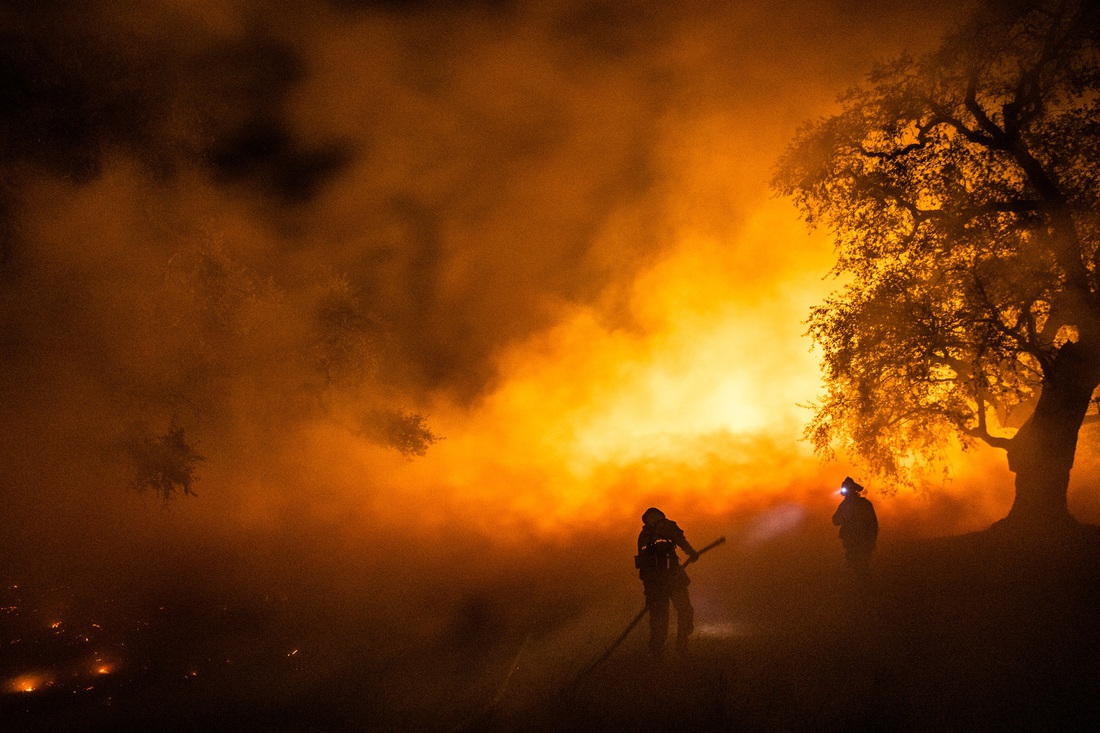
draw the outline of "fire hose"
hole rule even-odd
[[[635,627],[639,624],[649,611],[648,603],[633,619],[626,628],[600,657],[581,672],[574,681],[574,685],[609,658]],[[695,556],[690,558],[680,567],[681,571],[689,565],[698,560],[700,556],[712,549],[721,545],[727,541],[723,535],[696,552]]]

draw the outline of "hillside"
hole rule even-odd
[[[646,653],[644,622],[605,663],[583,675],[641,604],[635,579],[617,566],[600,570],[623,581],[601,586],[564,561],[513,570],[514,577],[477,590],[427,586],[415,602],[379,604],[378,589],[366,585],[354,600],[330,593],[243,595],[230,599],[181,592],[174,596],[127,588],[88,593],[7,585],[0,624],[6,654],[0,660],[0,717],[5,731],[486,731],[823,731],[1052,730],[1093,729],[1100,716],[1100,629],[1100,527],[1082,527],[1054,539],[1034,543],[998,528],[964,536],[884,544],[876,557],[874,584],[863,587],[841,565],[835,537],[823,530],[815,541],[787,536],[753,550],[742,547],[714,554],[693,573],[693,597],[700,623],[689,656],[654,664]],[[588,595],[568,595],[580,585]]]

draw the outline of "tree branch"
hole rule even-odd
[[[937,353],[933,350],[929,351],[928,356],[932,363],[942,366],[950,367],[960,376],[970,374],[971,365],[960,359],[951,356],[945,353]]]
[[[993,137],[971,129],[958,118],[951,114],[937,102],[929,97],[925,97],[923,101],[927,104],[933,113],[933,117],[929,124],[935,126],[946,124],[954,129],[969,141],[991,148],[999,148],[997,141]]]
[[[1020,320],[1018,317],[1016,327],[1009,326],[1000,316],[1002,307],[994,303],[978,273],[977,259],[965,273],[970,275],[974,287],[983,307],[990,314],[985,318],[981,318],[977,321],[985,323],[1002,335],[1014,341],[1020,350],[1039,358],[1041,350],[1039,342],[1034,338],[1033,328],[1028,328],[1025,320],[1025,330],[1022,335],[1019,331]],[[1030,303],[1022,312],[1030,312]]]
[[[1002,449],[1007,451],[1013,439],[990,435],[988,431],[981,428],[963,428],[964,434],[983,441],[992,447]]]
[[[975,381],[975,395],[977,403],[977,416],[978,424],[976,428],[965,428],[964,432],[972,437],[977,438],[982,440],[992,447],[1008,450],[1011,443],[1011,439],[998,436],[994,436],[989,433],[987,423],[985,402],[980,385]]]
[[[916,150],[922,149],[928,142],[928,134],[938,123],[933,117],[930,121],[924,124],[917,124],[917,140],[893,151],[885,152],[868,150],[861,145],[859,147],[860,153],[865,157],[891,161],[902,157]]]
[[[1051,20],[1048,30],[1045,35],[1042,49],[1034,64],[1021,72],[1013,99],[1002,106],[1006,131],[1013,140],[1019,139],[1019,130],[1026,125],[1043,109],[1043,101],[1040,84],[1041,76],[1045,68],[1054,61],[1067,42],[1072,23],[1064,23],[1064,8],[1058,8]]]
[[[1055,181],[1042,164],[1032,153],[1018,134],[1010,135],[994,123],[977,100],[977,70],[973,70],[969,77],[964,104],[990,139],[990,147],[1009,151],[1027,179],[1039,194],[1043,202],[1043,208],[1050,211],[1052,222],[1057,233],[1054,249],[1055,256],[1066,275],[1068,288],[1076,293],[1078,299],[1088,303],[1090,311],[1096,307],[1089,291],[1086,271],[1080,257],[1080,242],[1074,222],[1066,210],[1066,198]],[[1039,69],[1051,60],[1055,47],[1061,44],[1061,39],[1055,41],[1056,31],[1052,30],[1040,58],[1032,69],[1024,75],[1034,74],[1033,83],[1037,85]],[[1018,93],[1038,94],[1037,89],[1025,91],[1027,85],[1021,80]]]
[[[964,101],[964,105],[978,123],[980,128],[986,132],[992,142],[991,147],[1006,149],[1009,143],[1009,139],[1004,130],[995,124],[985,111],[977,100],[977,70],[972,70],[968,79],[968,83]]]

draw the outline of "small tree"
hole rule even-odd
[[[152,489],[166,502],[178,491],[186,495],[196,495],[190,486],[195,479],[195,467],[204,459],[185,438],[183,428],[172,426],[161,436],[156,435],[147,424],[138,422],[132,425],[123,446],[131,461],[133,472],[131,479],[131,487],[138,491]]]
[[[874,69],[867,84],[842,96],[840,113],[804,127],[779,163],[773,187],[794,199],[808,225],[825,225],[834,235],[838,259],[833,271],[845,284],[809,315],[809,333],[822,349],[826,392],[806,432],[817,450],[828,455],[839,446],[880,476],[905,481],[934,461],[953,434],[967,446],[977,439],[1007,451],[1009,469],[1016,474],[1016,497],[1008,519],[1049,524],[1071,522],[1065,499],[1079,435],[1100,376],[1100,15],[1088,2],[1060,1],[992,3],[980,9],[933,53],[920,58],[904,57]]]

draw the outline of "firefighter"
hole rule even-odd
[[[839,527],[839,536],[845,550],[847,563],[858,576],[865,579],[869,577],[871,556],[876,546],[878,531],[878,522],[872,502],[859,494],[865,489],[850,477],[846,477],[842,483],[840,491],[844,498],[834,514],[832,520],[833,524]]]
[[[670,602],[676,608],[677,622],[677,651],[685,653],[688,639],[693,630],[693,612],[688,591],[689,580],[680,563],[676,548],[681,548],[692,562],[698,555],[675,522],[669,520],[661,510],[651,507],[642,514],[643,526],[638,538],[638,554],[634,560],[643,584],[650,625],[650,650],[655,659],[662,658],[668,633]]]

